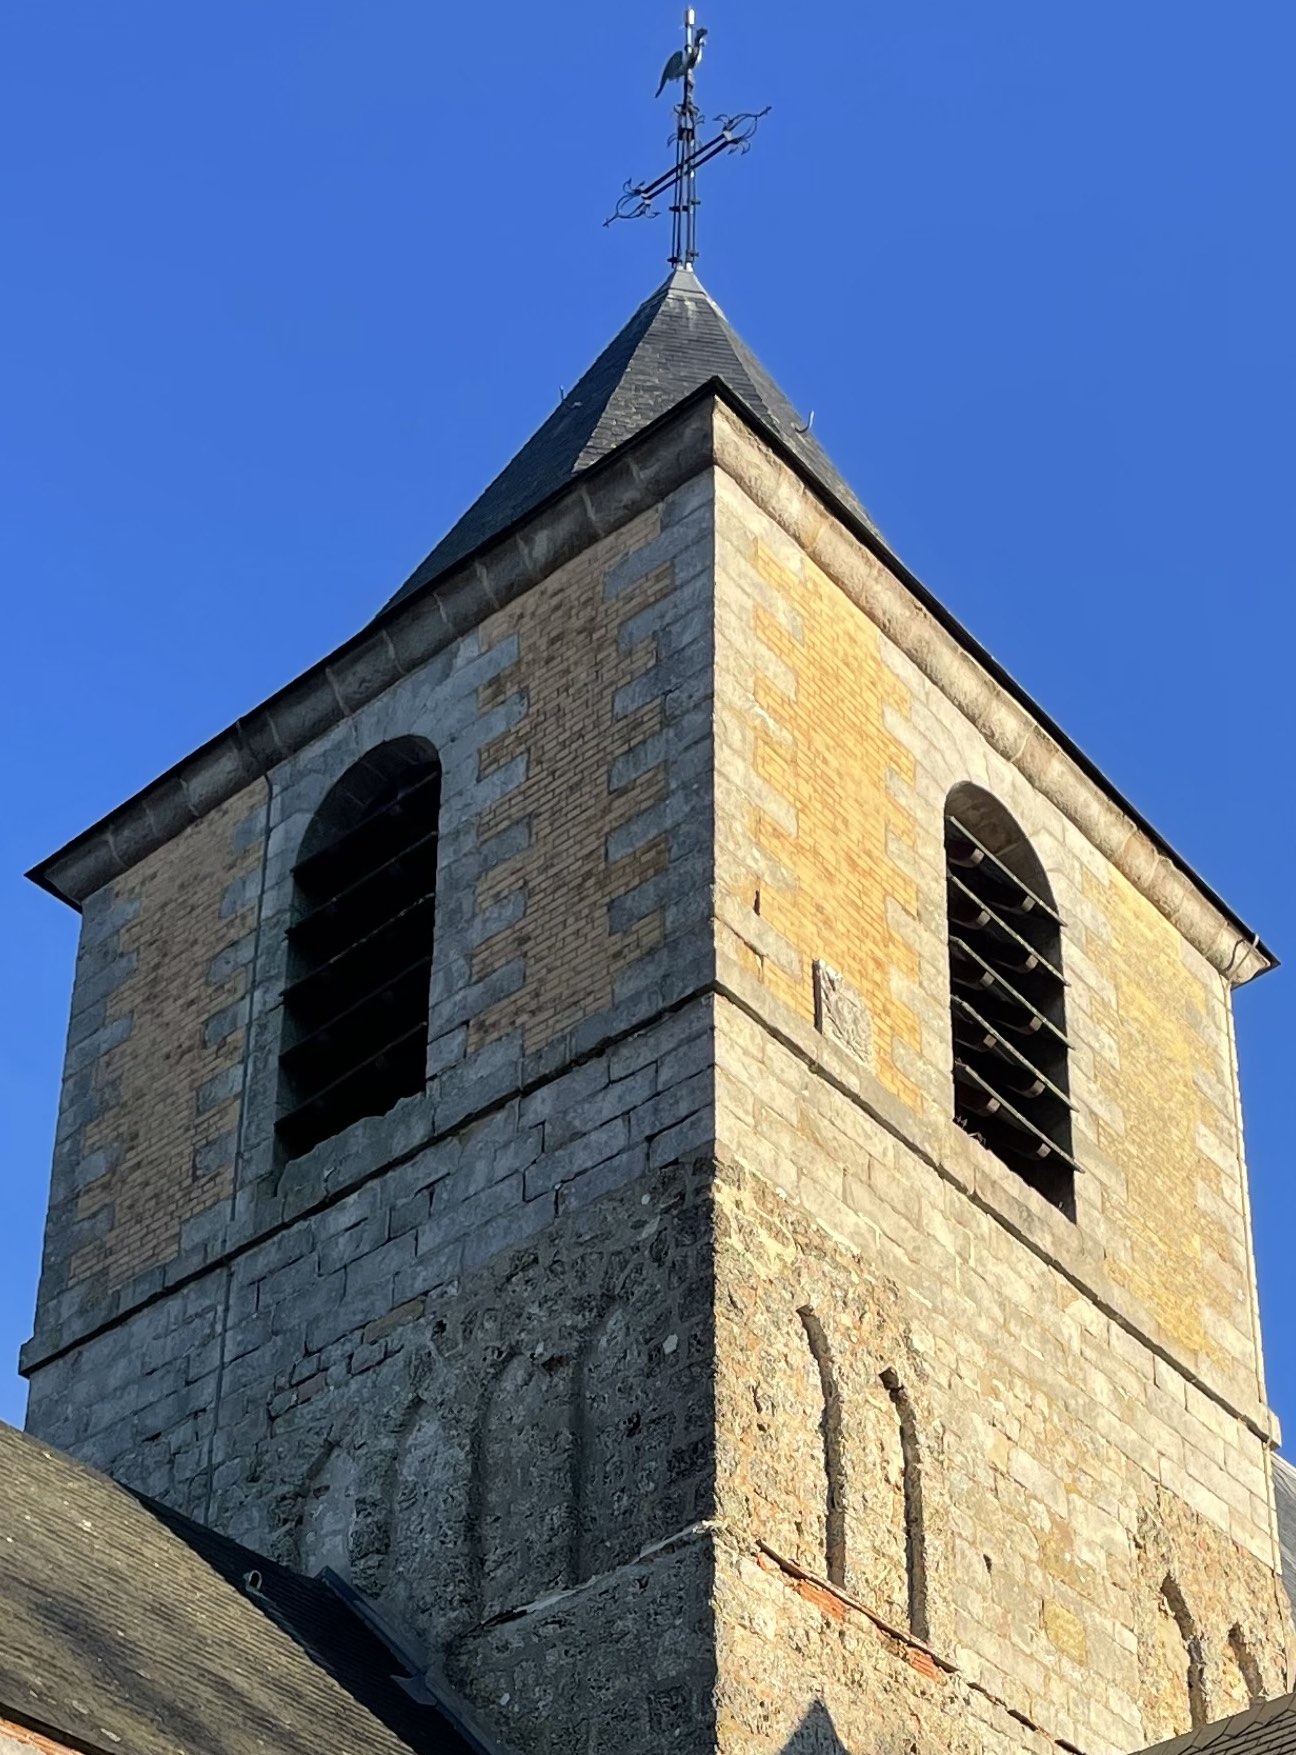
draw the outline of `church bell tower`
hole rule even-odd
[[[1076,1755],[1134,1750],[1285,1687],[1289,1630],[1279,1568],[1231,1016],[1232,991],[1272,966],[1270,953],[890,551],[867,512],[687,265],[679,265],[381,612],[343,646],[44,863],[33,875],[83,919],[36,1330],[24,1353],[32,1430],[146,1493],[295,1568],[338,1571],[519,1755],[785,1755]]]

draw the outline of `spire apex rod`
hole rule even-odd
[[[701,56],[706,33],[705,28],[697,32],[695,10],[690,6],[684,13],[684,44],[681,100],[676,109],[676,150],[671,263],[673,267],[691,268],[697,256],[697,212],[698,200],[696,186],[696,133],[699,116],[693,100],[694,73]]]

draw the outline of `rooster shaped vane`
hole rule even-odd
[[[702,57],[707,31],[706,27],[698,27],[691,42],[685,47],[674,52],[666,62],[655,96],[659,97],[668,84],[684,79],[696,69]]]

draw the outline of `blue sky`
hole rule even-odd
[[[491,0],[466,8],[334,0],[51,0],[6,10],[0,59],[0,204],[8,259],[0,284],[0,565],[5,588],[7,801],[0,825],[7,1001],[0,1019],[0,1418],[21,1419],[23,1391],[9,1364],[30,1328],[76,921],[19,873],[352,632],[387,597],[665,271],[666,221],[602,229],[623,180],[664,166],[667,116],[651,95],[680,19],[667,0],[572,10]],[[712,113],[773,104],[751,156],[716,165],[703,190],[701,278],[798,404],[899,552],[1272,946],[1296,959],[1287,768],[1293,733],[1294,232],[1296,8],[1280,1],[1020,3],[711,0],[700,100]],[[1296,1280],[1288,1266],[1296,1200],[1288,1172],[1294,980],[1283,970],[1239,994],[1237,1010],[1272,1401],[1296,1422]]]

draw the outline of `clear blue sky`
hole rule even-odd
[[[8,1363],[30,1326],[75,934],[73,914],[24,883],[19,873],[351,633],[380,605],[664,272],[666,221],[602,230],[623,179],[664,165],[667,115],[651,94],[680,22],[672,0],[573,8],[490,0],[457,9],[414,0],[45,0],[5,9],[0,47],[0,328],[0,564],[4,581],[6,806],[0,824],[6,962],[0,1044],[0,1417],[21,1418],[22,1393]],[[901,554],[1236,908],[1296,963],[1289,766],[1293,729],[1294,236],[1296,9],[1288,0],[1089,0],[1089,4],[708,0],[711,42],[698,97],[713,112],[773,104],[754,153],[707,176],[701,277],[799,405]],[[1295,982],[1282,970],[1237,996],[1272,1400],[1296,1424],[1296,1286],[1289,1140]]]

